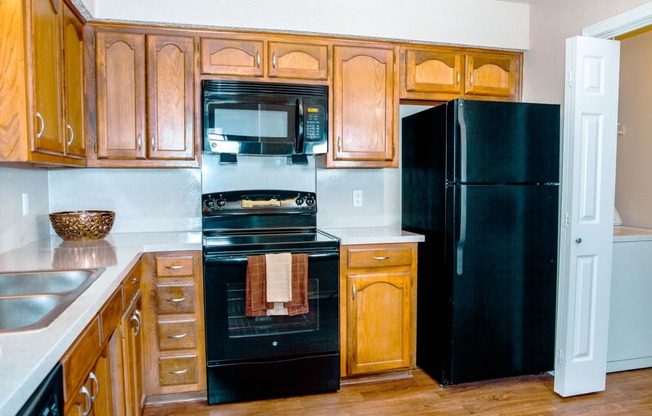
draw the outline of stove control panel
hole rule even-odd
[[[235,191],[211,193],[202,195],[202,211],[203,215],[236,215],[254,213],[277,214],[308,213],[317,213],[316,193],[312,192],[265,190],[252,190],[250,191]]]

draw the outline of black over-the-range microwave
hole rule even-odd
[[[328,132],[328,87],[320,85],[308,85],[211,80],[204,80],[202,84],[203,104],[203,153],[212,153],[242,155],[282,155],[286,156],[323,154],[327,152]]]

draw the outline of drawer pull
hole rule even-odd
[[[139,283],[139,279],[140,278],[136,277],[131,280],[131,284],[134,285]]]
[[[180,297],[182,298],[170,298],[166,299],[166,301],[174,303],[177,303],[185,301],[187,299],[184,297]]]
[[[374,256],[373,259],[376,260],[381,261],[389,259],[389,256]]]
[[[172,270],[178,270],[183,268],[183,266],[181,265],[169,265],[164,267],[167,269]]]
[[[183,338],[187,336],[187,333],[181,333],[183,334],[169,335],[168,338],[171,339],[179,339]]]
[[[188,372],[190,370],[186,369],[182,369],[184,370],[180,370],[168,371],[169,374],[178,375],[184,374]]]

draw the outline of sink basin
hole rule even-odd
[[[55,319],[104,272],[104,268],[96,269],[62,270],[7,272],[0,273],[0,333],[24,331],[45,328]]]
[[[0,296],[9,296],[33,294],[53,294],[71,291],[78,288],[92,277],[94,272],[93,270],[68,270],[64,271],[46,271],[24,272],[10,273],[0,274]]]
[[[33,295],[35,296],[13,297],[0,298],[0,331],[10,331],[18,329],[36,329],[36,325],[43,327],[48,325],[58,314],[54,314],[63,305],[65,298],[59,295]],[[45,320],[46,317],[50,319]]]

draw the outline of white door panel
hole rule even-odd
[[[583,37],[567,39],[566,64],[567,83],[565,96],[563,145],[562,200],[561,206],[563,223],[560,235],[560,249],[556,338],[555,391],[562,396],[568,396],[604,390],[605,386],[612,248],[615,175],[619,56],[619,43],[615,41]]]

